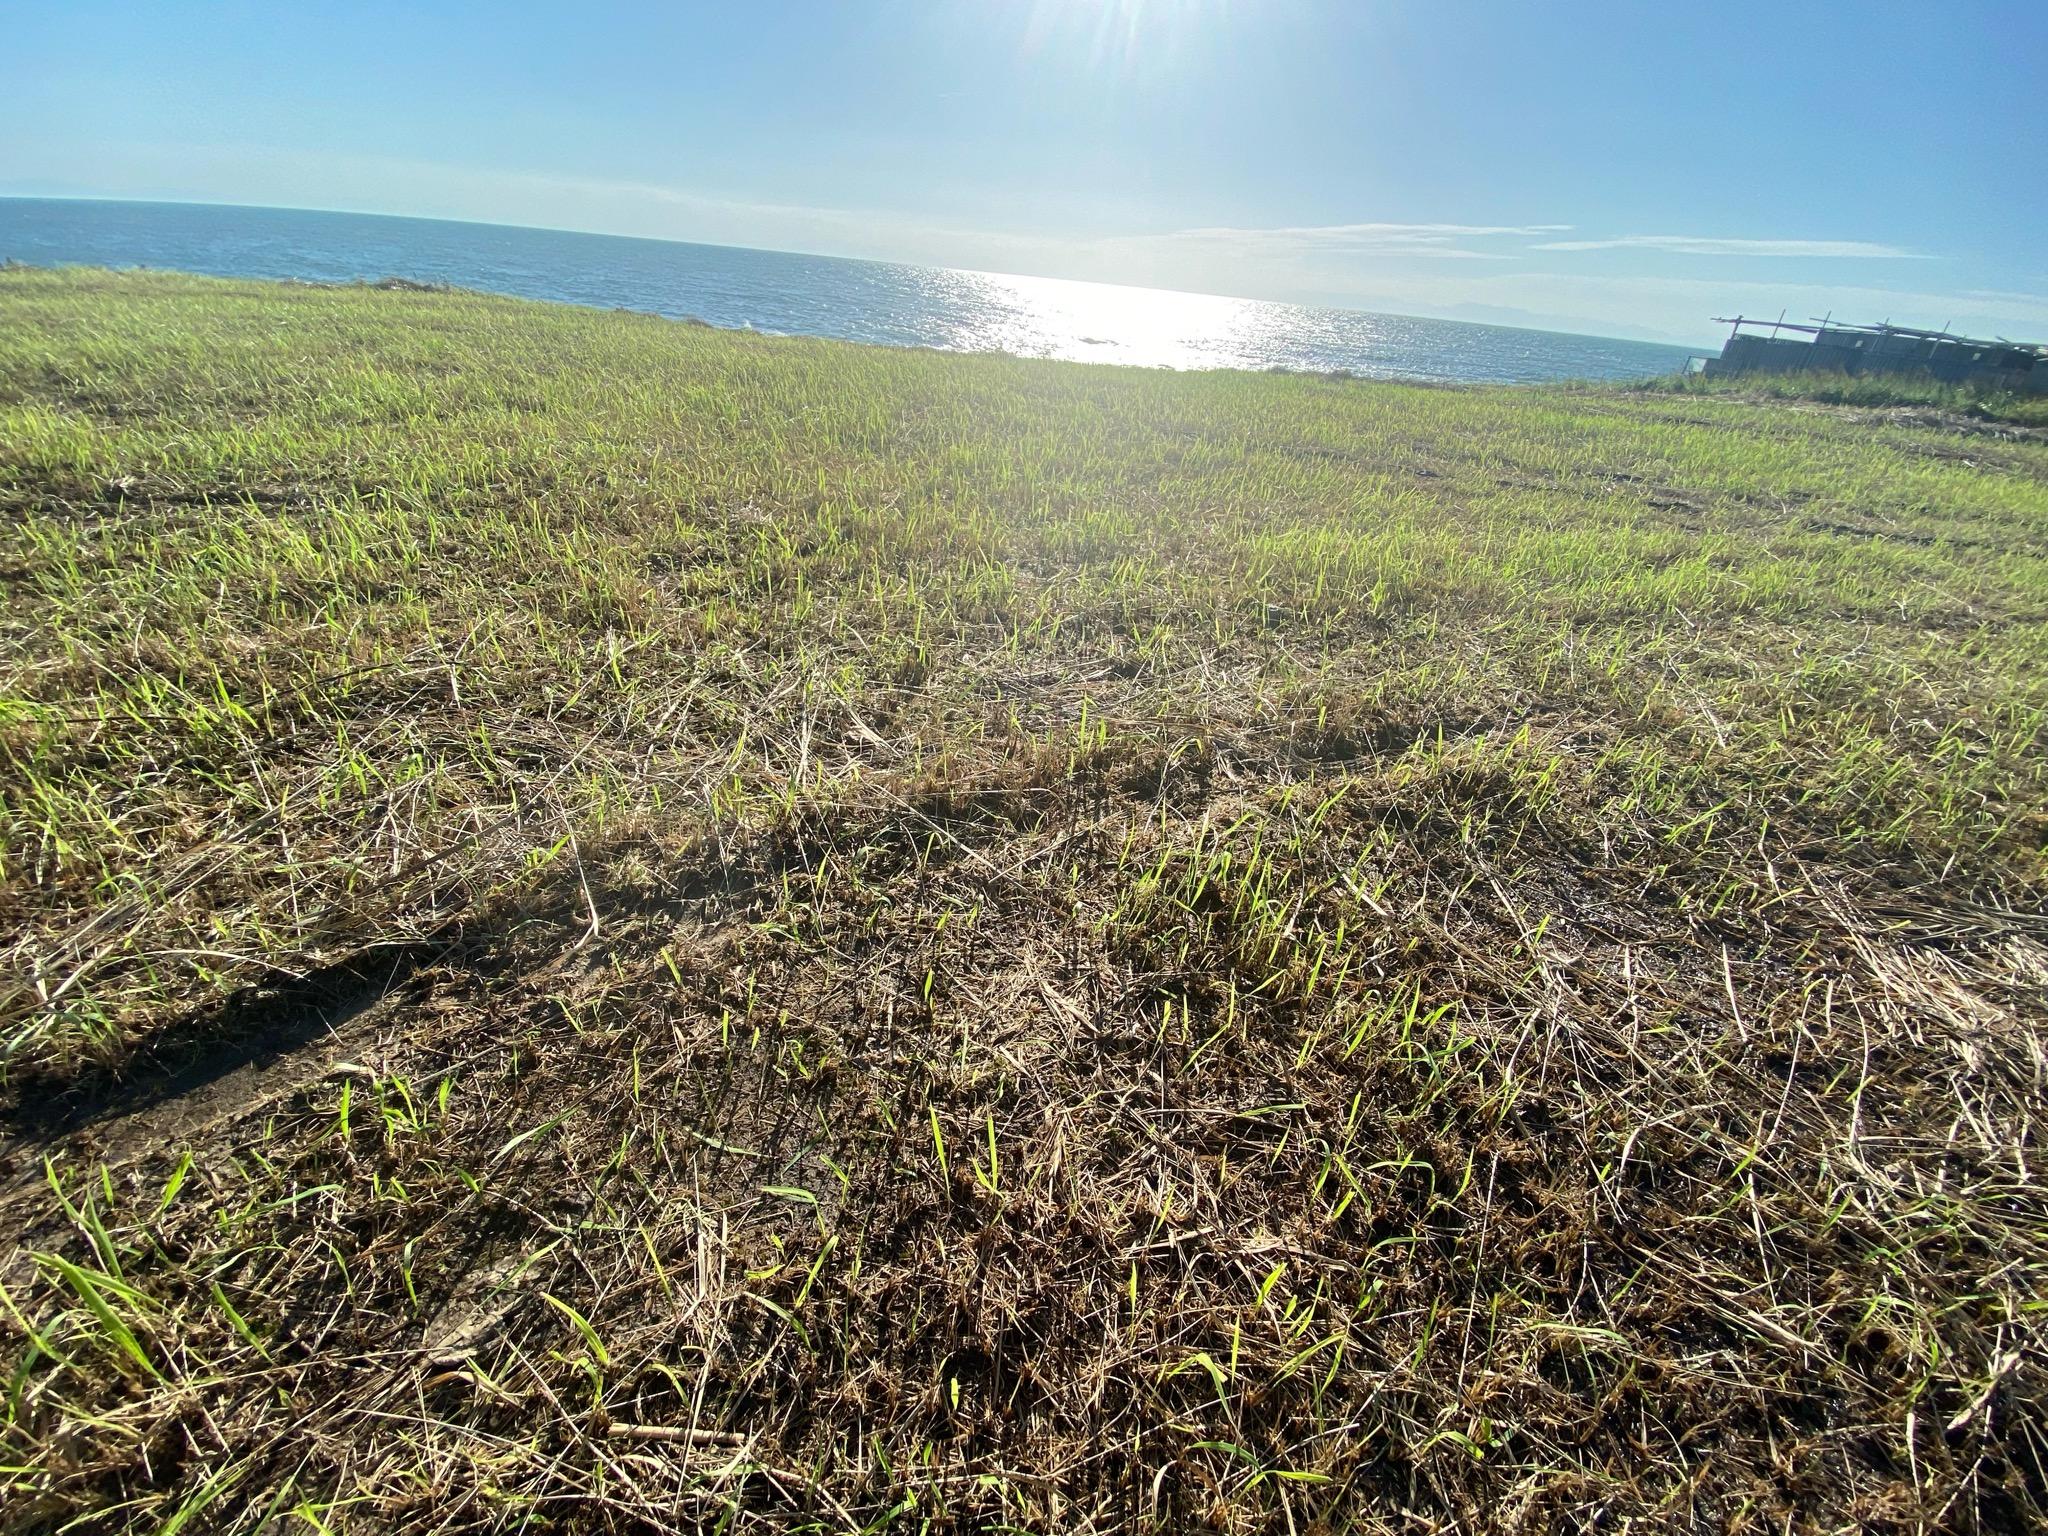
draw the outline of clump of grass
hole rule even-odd
[[[1,1004],[0,1459],[10,1526],[84,1530],[883,1529],[2023,1529],[2041,1521],[2048,1214],[2037,1159],[2048,872],[2048,445],[1961,433],[1947,409],[1880,416],[1651,392],[1440,389],[1109,369],[778,340],[465,294],[10,270],[0,283],[0,862],[10,934]]]

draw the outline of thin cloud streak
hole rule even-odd
[[[1630,235],[1605,239],[1539,242],[1532,249],[1556,252],[1576,252],[1624,249],[1660,251],[1687,255],[1843,259],[1934,259],[1924,254],[1889,245],[1858,241],[1723,238],[1676,235]]]
[[[1456,238],[1513,235],[1522,236],[1567,231],[1574,227],[1567,224],[1519,225],[1515,226],[1430,223],[1357,222],[1337,225],[1248,228],[1227,226],[1199,227],[1177,231],[1169,238],[1184,239],[1294,239],[1318,243],[1403,245],[1443,241]]]
[[[1372,221],[1322,226],[1284,226],[1261,228],[1222,226],[1188,228],[1160,236],[1136,237],[1183,246],[1225,250],[1244,255],[1365,255],[1380,254],[1472,260],[1515,260],[1514,252],[1472,249],[1468,242],[1563,232],[1573,227],[1565,224],[1519,225],[1482,225],[1439,222],[1405,223]]]
[[[2048,293],[2037,293],[2009,290],[1982,289],[1974,288],[1960,291],[1960,297],[1991,303],[2003,303],[2034,307],[2048,312]]]

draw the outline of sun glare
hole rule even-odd
[[[1025,32],[1026,52],[1085,56],[1092,65],[1125,71],[1155,59],[1170,60],[1190,31],[1221,8],[1220,0],[1031,0]]]
[[[979,273],[952,274],[977,290],[975,312],[986,317],[982,335],[967,342],[976,348],[1079,360],[1179,367],[1217,366],[1235,349],[1230,340],[1247,326],[1257,327],[1259,304],[1224,297],[1060,279]]]

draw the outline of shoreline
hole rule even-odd
[[[676,313],[560,297],[543,297],[390,273],[377,277],[317,278],[232,274],[151,264],[107,265],[84,262],[36,263],[0,257],[0,272],[12,270],[60,273],[161,274],[227,283],[241,283],[303,289],[356,290],[456,295],[617,315],[775,340],[823,341],[864,348],[959,357],[989,356],[1021,361],[1140,372],[1259,375],[1453,389],[1627,388],[1674,376],[1679,372],[1610,378],[1561,377],[1523,380],[1469,379],[1446,375],[1285,366],[1151,364],[1013,351],[1000,348],[875,340],[812,332],[770,330],[747,323],[723,324],[692,313]],[[1571,334],[1531,330],[1530,334],[1552,336]]]

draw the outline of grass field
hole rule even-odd
[[[860,348],[464,295],[15,270],[0,274],[0,1528],[10,1531],[2022,1531],[2048,1519],[2048,1195],[2039,1146],[2048,1071],[2048,434],[2023,419],[1692,391],[1458,390],[1235,374],[1175,374]]]

